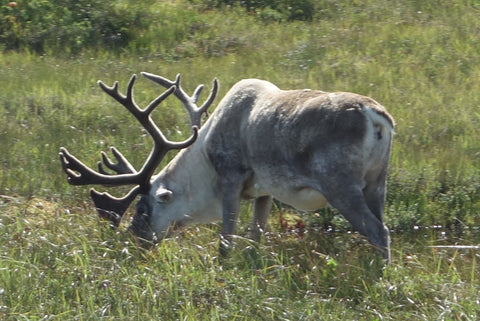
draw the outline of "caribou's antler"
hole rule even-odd
[[[122,217],[125,212],[136,197],[140,190],[140,186],[137,186],[132,189],[125,196],[121,198],[117,198],[107,193],[98,193],[93,187],[90,191],[91,197],[97,209],[99,216],[104,219],[110,221],[111,226],[115,228],[119,226]]]
[[[106,153],[102,152],[102,162],[98,162],[98,171],[93,170],[69,153],[67,149],[62,147],[59,154],[62,167],[67,176],[68,182],[73,185],[82,185],[99,184],[107,186],[130,185],[136,185],[128,194],[121,198],[114,197],[107,193],[100,193],[92,189],[91,196],[96,206],[100,216],[109,220],[114,227],[118,226],[123,215],[126,210],[139,193],[143,194],[148,193],[150,186],[150,179],[158,165],[169,150],[186,148],[196,140],[200,123],[200,115],[206,111],[216,94],[218,85],[215,79],[212,92],[206,102],[199,108],[195,105],[203,85],[199,86],[192,97],[188,97],[180,87],[180,76],[178,75],[176,81],[171,83],[167,90],[151,102],[145,109],[141,109],[134,101],[133,88],[137,75],[133,75],[128,83],[126,95],[121,94],[118,89],[118,81],[111,88],[99,80],[99,85],[103,90],[126,108],[139,122],[154,140],[154,147],[142,168],[138,172],[116,148],[112,147],[111,151],[117,162],[115,163],[110,160]],[[158,105],[174,92],[188,110],[191,120],[193,133],[188,139],[182,142],[172,142],[167,139],[151,118],[151,114]],[[170,82],[162,77],[150,74],[142,73],[148,78],[154,80],[160,78]],[[114,174],[107,172],[103,166],[115,172]]]
[[[203,104],[199,108],[196,104],[203,89],[204,85],[202,84],[197,87],[194,92],[192,96],[188,96],[185,92],[181,87],[181,78],[180,74],[177,74],[175,81],[171,81],[161,76],[144,72],[142,72],[142,75],[166,88],[169,88],[175,85],[176,89],[174,95],[181,100],[188,112],[190,116],[192,125],[200,127],[201,125],[201,118],[202,114],[206,113],[208,108],[212,103],[216,96],[218,91],[218,81],[216,78],[213,80],[212,89],[209,96]]]
[[[118,163],[113,163],[104,151],[101,152],[103,163],[106,167],[116,172],[116,174],[128,174],[137,172],[133,166],[129,162],[115,147],[111,147],[111,151]],[[112,175],[103,169],[102,162],[98,162],[98,172],[107,175]]]

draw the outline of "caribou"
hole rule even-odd
[[[98,184],[108,186],[130,185],[135,186],[123,197],[119,198],[91,189],[91,196],[100,216],[109,220],[116,228],[131,203],[140,195],[133,218],[128,229],[140,239],[150,244],[158,242],[176,227],[222,220],[220,250],[221,255],[228,253],[234,237],[241,199],[253,199],[253,217],[250,228],[251,238],[258,241],[266,226],[273,198],[300,210],[313,211],[329,205],[337,209],[352,225],[355,230],[366,236],[386,260],[390,259],[389,229],[383,223],[387,173],[395,124],[392,117],[383,106],[371,98],[350,92],[326,92],[314,90],[282,90],[270,82],[257,79],[245,79],[235,83],[202,126],[202,117],[217,95],[218,81],[214,78],[211,93],[200,107],[196,104],[204,86],[200,84],[191,97],[181,88],[180,75],[173,81],[158,75],[143,72],[142,75],[167,89],[144,108],[140,108],[135,101],[133,91],[136,75],[130,79],[125,95],[119,92],[117,81],[111,88],[99,80],[100,87],[129,111],[138,121],[154,140],[154,146],[144,165],[138,171],[115,147],[110,148],[116,163],[104,151],[97,171],[90,168],[61,146],[59,155],[61,163],[71,185],[89,185]],[[192,135],[182,142],[170,142],[153,121],[151,115],[155,108],[172,94],[177,97],[189,113]],[[154,171],[169,150],[179,150],[173,159],[155,176]]]

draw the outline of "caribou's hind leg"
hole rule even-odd
[[[334,194],[327,198],[330,204],[334,207],[339,210],[342,215],[352,224],[354,229],[363,235],[367,236],[371,242],[375,245],[386,260],[390,260],[390,242],[388,229],[384,226],[379,213],[373,213],[367,203],[364,193],[361,188],[354,186],[347,188],[337,188],[331,189]],[[379,205],[381,202],[377,201],[375,204]]]
[[[368,207],[378,220],[383,224],[383,216],[385,203],[386,179],[386,169],[377,179],[376,181],[370,182],[366,186],[363,191],[364,196]],[[386,230],[385,236],[387,245],[384,252],[383,251],[384,257],[389,261],[391,257],[390,248],[390,238],[389,234],[388,229],[384,224],[382,229]]]
[[[251,224],[249,233],[250,237],[253,241],[259,242],[262,234],[265,230],[267,222],[272,205],[272,196],[262,196],[254,199],[253,210],[253,216]]]
[[[370,181],[367,180],[367,185],[363,191],[367,204],[369,208],[378,219],[383,222],[383,215],[385,203],[386,179],[387,172],[386,169],[374,180]]]

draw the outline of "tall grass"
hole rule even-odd
[[[9,215],[2,215],[0,275],[0,316],[6,320],[105,320],[157,319],[168,320],[249,320],[253,318],[263,320],[396,320],[407,317],[422,320],[476,320],[480,312],[478,272],[478,250],[429,248],[424,245],[446,244],[460,239],[432,231],[421,231],[417,236],[394,234],[394,261],[387,267],[381,267],[367,242],[356,236],[337,233],[312,232],[299,239],[295,234],[269,233],[264,244],[256,244],[242,238],[237,239],[238,248],[227,261],[219,262],[217,255],[217,226],[201,226],[178,233],[151,251],[141,251],[127,235],[103,227],[81,207],[66,207],[39,199],[8,205]],[[479,242],[477,233],[464,236]]]
[[[343,1],[319,1],[312,22],[271,23],[237,8],[206,9],[197,2],[146,2],[141,6],[150,23],[129,30],[133,35],[125,46],[114,50],[98,47],[60,53],[47,46],[43,55],[27,49],[0,53],[0,235],[0,319],[56,320],[137,319],[193,320],[208,319],[312,320],[316,319],[395,320],[401,318],[459,320],[475,320],[480,315],[478,249],[440,249],[432,246],[450,244],[478,245],[480,216],[479,127],[480,85],[479,4],[475,1]],[[152,145],[137,122],[95,84],[99,78],[110,85],[117,79],[123,91],[131,75],[147,70],[171,78],[181,72],[185,89],[190,93],[200,82],[210,86],[214,77],[220,78],[220,97],[241,78],[257,77],[271,81],[281,88],[311,88],[329,91],[351,91],[373,97],[387,107],[397,122],[390,171],[385,219],[393,231],[393,264],[382,269],[365,241],[354,234],[346,234],[350,226],[331,209],[301,216],[307,224],[306,236],[284,231],[276,222],[279,215],[301,215],[278,207],[271,218],[271,231],[263,244],[254,244],[239,236],[237,248],[227,262],[217,262],[217,225],[193,227],[160,244],[153,252],[139,250],[127,235],[110,230],[96,219],[85,188],[68,186],[57,158],[58,147],[65,146],[92,167],[100,158],[99,152],[114,144],[139,168]],[[155,112],[154,118],[170,139],[184,138],[190,133],[181,105],[171,98]],[[159,87],[139,77],[135,89],[136,99],[142,106],[159,94]],[[238,233],[245,236],[250,206],[243,204]]]

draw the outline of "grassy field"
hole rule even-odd
[[[390,1],[372,0],[360,2],[351,0],[338,4],[334,1],[320,1],[312,22],[267,22],[241,9],[207,9],[191,2],[146,2],[143,6],[155,23],[136,29],[134,40],[120,50],[89,48],[73,53],[59,52],[53,45],[41,54],[28,50],[0,52],[0,299],[0,320],[319,320],[477,320],[480,316],[479,246],[480,242],[480,3],[476,1]],[[310,215],[279,207],[272,213],[269,233],[260,245],[244,239],[249,219],[250,204],[243,204],[236,247],[230,259],[220,262],[217,257],[219,225],[196,226],[186,229],[149,251],[140,250],[123,230],[113,231],[98,219],[88,197],[88,188],[68,186],[56,155],[62,145],[88,164],[94,165],[100,158],[100,151],[116,145],[137,167],[142,164],[152,145],[135,120],[95,84],[100,79],[111,85],[117,79],[123,91],[131,74],[146,71],[172,78],[182,72],[184,87],[190,92],[201,82],[209,87],[214,76],[221,82],[219,98],[241,78],[255,77],[268,80],[285,89],[310,88],[331,91],[351,91],[370,96],[385,105],[397,122],[388,186],[385,221],[393,231],[392,244],[393,263],[383,268],[367,241],[350,231],[349,225],[331,208]],[[153,116],[172,140],[189,135],[183,108],[172,98]],[[141,106],[157,95],[159,88],[141,77],[136,84],[136,99]],[[286,229],[279,222],[280,217],[289,219],[291,227]],[[296,230],[295,221],[301,218],[307,228]]]

